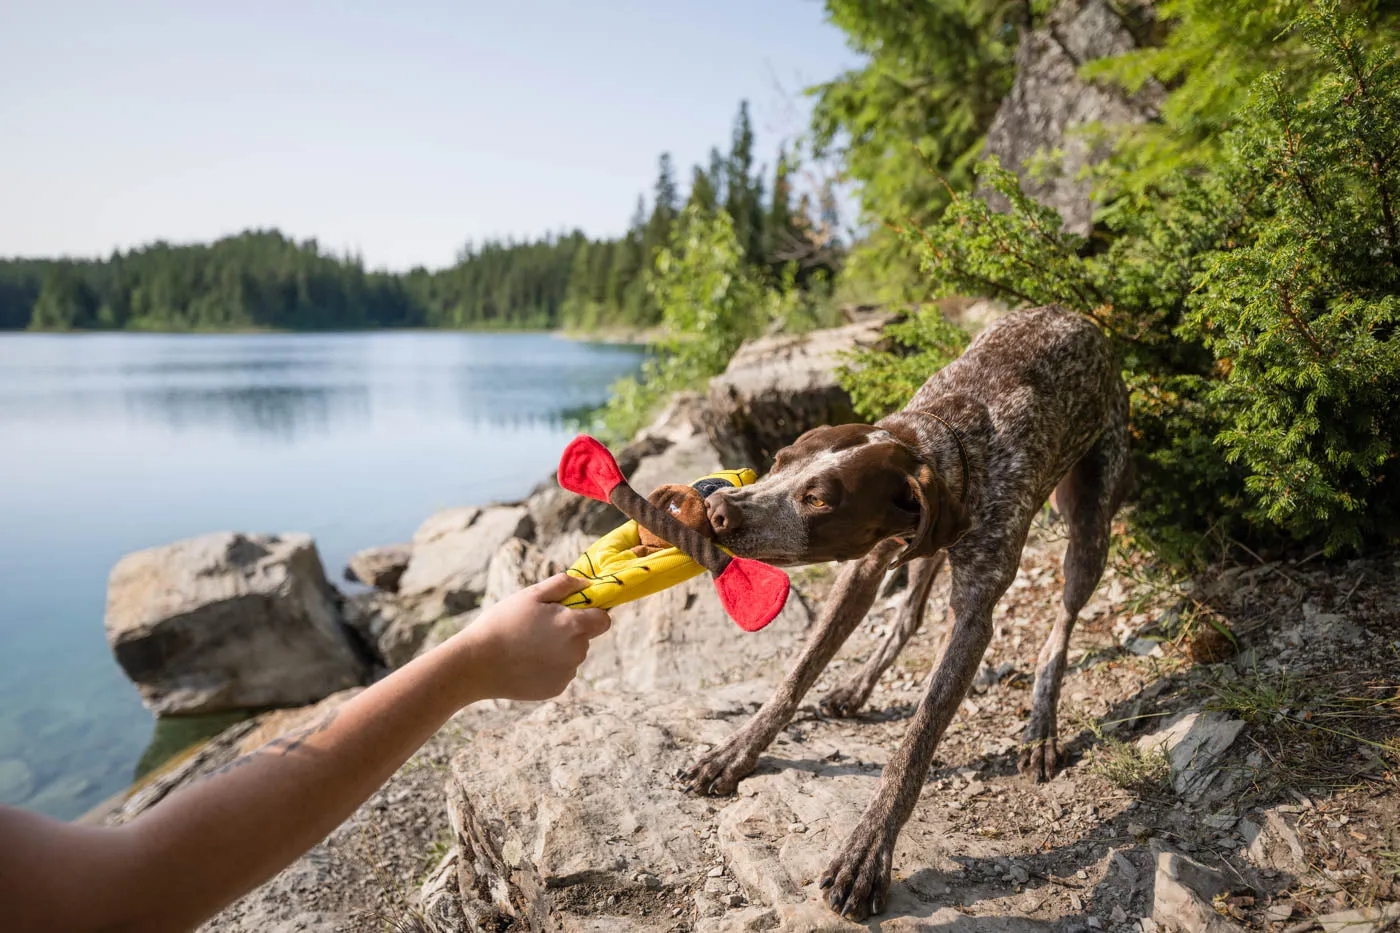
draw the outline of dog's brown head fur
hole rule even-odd
[[[900,560],[929,555],[953,543],[967,526],[966,512],[935,470],[921,460],[910,443],[881,428],[855,424],[811,429],[778,453],[772,470],[762,481],[751,486],[717,491],[706,500],[717,541],[738,555],[781,565],[855,559],[864,556],[881,541],[893,537],[908,539]]]

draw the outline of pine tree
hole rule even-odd
[[[791,185],[789,180],[790,166],[785,146],[779,147],[769,208],[764,223],[764,258],[776,271],[786,263],[801,258],[798,250],[802,244],[794,222]]]
[[[724,206],[734,225],[735,234],[738,238],[747,261],[751,264],[760,264],[763,259],[762,211],[762,181],[754,175],[754,137],[747,101],[742,101],[735,121],[730,153],[726,165]]]
[[[693,171],[690,193],[687,201],[686,206],[707,213],[713,212],[717,205],[716,193],[706,169],[696,165]]]

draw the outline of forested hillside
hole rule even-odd
[[[332,255],[313,240],[298,242],[275,230],[245,232],[210,244],[174,245],[160,242],[98,260],[0,260],[0,328],[54,330],[95,329],[198,330],[286,329],[303,330],[391,327],[508,328],[643,328],[660,322],[661,311],[647,278],[684,205],[733,217],[745,264],[777,282],[790,264],[795,286],[831,276],[840,258],[829,191],[793,192],[791,160],[780,150],[771,169],[757,163],[748,106],[742,104],[727,154],[713,149],[708,165],[695,167],[683,190],[669,155],[663,153],[650,199],[640,195],[625,236],[590,240],[580,230],[523,242],[493,240],[464,246],[453,266],[440,270],[415,269],[403,274],[367,270],[359,257]]]

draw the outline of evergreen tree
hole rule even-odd
[[[754,173],[754,137],[747,101],[742,101],[735,121],[730,153],[726,165],[724,206],[733,223],[747,262],[757,265],[763,261],[762,203],[762,182]]]
[[[32,327],[50,330],[64,330],[88,328],[95,324],[96,300],[94,293],[79,271],[71,263],[61,262],[53,265],[46,271],[41,288],[34,306]]]
[[[696,165],[693,171],[690,193],[685,207],[692,207],[702,212],[709,213],[713,212],[717,206],[716,193],[706,169]]]

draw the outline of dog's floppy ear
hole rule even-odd
[[[916,473],[907,476],[908,490],[901,496],[900,509],[912,512],[916,507],[918,514],[917,526],[904,548],[895,558],[890,568],[898,567],[916,558],[928,557],[955,543],[970,528],[970,519],[965,508],[951,493],[940,477],[928,465],[921,465]]]

